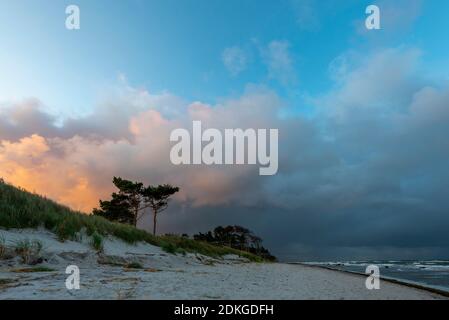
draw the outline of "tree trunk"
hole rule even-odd
[[[157,218],[157,211],[154,211],[153,214],[153,235],[156,235]]]
[[[139,211],[137,207],[135,210],[134,219],[134,227],[137,228],[138,214]]]

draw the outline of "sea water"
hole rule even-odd
[[[330,268],[345,271],[364,273],[368,265],[376,265],[379,267],[381,277],[393,279],[437,289],[449,292],[449,260],[409,261],[395,261],[373,260],[371,261],[355,261],[321,262],[307,262],[306,264],[329,267]]]

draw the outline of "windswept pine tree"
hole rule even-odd
[[[113,177],[113,183],[120,191],[112,193],[112,198],[109,202],[100,200],[100,209],[94,209],[92,214],[106,218],[113,221],[130,224],[136,227],[138,222],[143,216],[146,209],[151,208],[153,215],[153,234],[156,235],[157,221],[158,215],[168,207],[169,198],[180,189],[167,184],[162,185],[145,187],[143,183],[126,180],[119,177]]]

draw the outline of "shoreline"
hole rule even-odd
[[[131,245],[113,237],[104,238],[103,251],[99,252],[92,248],[89,237],[84,237],[78,241],[70,241],[60,242],[55,234],[45,230],[2,230],[2,234],[8,245],[12,246],[25,239],[41,241],[43,248],[41,255],[43,262],[33,273],[33,267],[22,263],[19,256],[0,261],[0,299],[89,300],[343,300],[446,300],[448,296],[437,291],[390,281],[383,283],[381,290],[367,290],[362,275],[328,268],[298,263],[253,263],[242,257],[230,255],[214,258],[195,253],[173,254],[165,252],[162,248],[142,242]],[[68,290],[65,285],[67,279],[66,268],[71,265],[79,266],[81,290]]]
[[[380,276],[380,280],[394,284],[416,289],[426,291],[431,293],[440,295],[446,298],[449,298],[449,291],[444,290],[423,285],[418,283],[410,282],[406,280],[402,280],[388,277]],[[328,266],[320,265],[313,265],[301,262],[289,262],[285,264],[298,265],[313,268],[324,269],[326,270],[349,274],[357,275],[366,278],[367,274],[360,272],[345,270],[336,269]]]

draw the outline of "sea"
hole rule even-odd
[[[365,273],[367,266],[372,265],[378,266],[380,271],[380,277],[386,279],[388,278],[408,283],[421,285],[427,287],[445,291],[449,293],[449,260],[438,260],[416,261],[411,260],[403,261],[393,261],[373,260],[371,261],[356,261],[310,262],[302,262],[305,264],[319,266],[323,266],[334,269],[339,270],[352,272]]]

